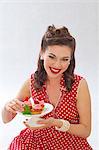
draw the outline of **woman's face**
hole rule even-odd
[[[63,73],[68,67],[70,63],[71,55],[71,48],[67,46],[52,45],[54,46],[49,46],[47,47],[45,52],[42,54],[42,58],[44,61],[44,67],[47,73],[49,79],[50,78],[54,78],[61,77],[61,76]]]

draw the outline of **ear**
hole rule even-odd
[[[43,60],[44,60],[44,53],[40,53],[40,59]]]
[[[44,53],[41,49],[40,54],[40,59],[43,60],[44,60]]]
[[[43,60],[44,60],[43,56],[41,54],[40,59]]]

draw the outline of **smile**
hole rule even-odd
[[[60,69],[49,67],[52,73],[57,74],[62,70]]]

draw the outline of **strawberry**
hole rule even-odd
[[[44,107],[44,104],[41,104],[42,107]]]
[[[29,98],[27,96],[24,101],[28,101]]]
[[[34,100],[34,104],[39,104],[39,101],[38,100]]]

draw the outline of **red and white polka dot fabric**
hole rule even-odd
[[[21,131],[20,135],[16,136],[10,145],[9,149],[7,150],[92,150],[92,149],[89,144],[88,145],[87,139],[83,138],[70,134],[67,132],[63,132],[55,130],[55,127],[46,128],[46,129],[31,131],[31,130],[27,128]],[[53,110],[52,112],[44,116],[44,118],[54,117],[55,118],[65,119],[69,121],[70,123],[74,124],[78,124],[79,122],[79,115],[76,106],[76,96],[79,83],[82,78],[82,77],[75,75],[75,82],[73,83],[72,90],[69,92],[67,92],[64,84],[64,80],[62,76],[60,83],[61,91],[61,95],[59,101],[57,105]],[[42,98],[45,102],[50,103],[50,102],[47,95],[46,89],[46,85],[44,84],[41,91],[37,92],[36,91],[33,86],[33,81],[34,83],[33,76],[32,74],[31,77],[31,92],[33,99],[37,99],[42,100]]]

